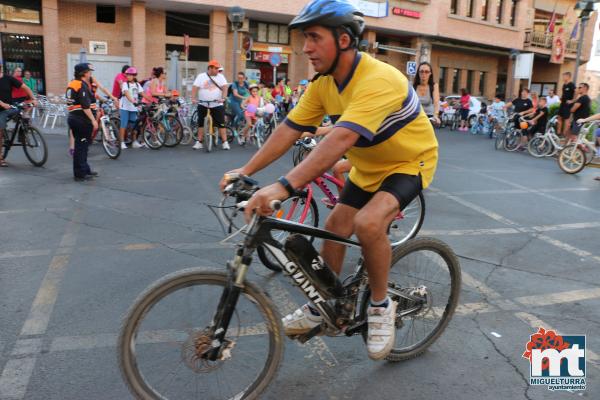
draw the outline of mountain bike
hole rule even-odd
[[[160,121],[165,128],[165,138],[164,147],[174,147],[181,143],[184,135],[184,128],[179,116],[178,110],[179,104],[178,100],[168,99],[164,99],[161,108]]]
[[[149,104],[141,106],[138,119],[134,128],[138,131],[138,139],[140,134],[141,134],[146,145],[153,150],[157,150],[164,146],[166,134],[166,128],[160,121],[161,113],[155,104]]]
[[[119,364],[123,379],[135,397],[145,399],[206,398],[229,399],[257,399],[274,378],[281,362],[284,346],[284,332],[277,306],[281,306],[247,278],[254,251],[260,246],[266,247],[278,261],[292,282],[322,314],[323,322],[308,332],[291,338],[303,343],[318,335],[341,337],[359,335],[367,341],[367,308],[369,304],[370,292],[366,270],[361,259],[354,271],[342,281],[326,264],[305,236],[312,236],[359,248],[361,244],[320,229],[276,218],[254,216],[244,230],[246,237],[238,246],[226,270],[186,269],[166,276],[153,284],[140,294],[123,319],[117,346]],[[395,317],[396,337],[393,348],[385,359],[393,362],[411,359],[420,355],[439,338],[448,324],[458,304],[461,282],[461,269],[458,259],[449,246],[434,238],[417,238],[406,242],[393,250],[387,293],[398,305]],[[273,231],[284,231],[290,233],[284,244],[271,237]],[[276,210],[279,204],[273,201],[270,206]]]
[[[18,146],[22,147],[26,157],[35,167],[42,167],[47,160],[48,154],[47,145],[42,135],[35,127],[31,126],[31,121],[29,112],[32,105],[27,103],[19,103],[19,104],[11,106],[12,114],[9,118],[9,121],[14,121],[14,127],[8,127],[4,130],[3,147],[3,159],[6,159],[10,149],[14,146]]]

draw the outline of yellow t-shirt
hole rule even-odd
[[[386,177],[395,173],[402,173],[412,175],[422,174],[423,188],[427,187],[433,179],[438,159],[438,144],[431,124],[423,111],[416,93],[404,75],[394,67],[377,60],[365,53],[358,53],[348,78],[338,87],[332,76],[322,76],[312,82],[296,106],[287,117],[286,122],[290,127],[302,131],[315,131],[326,113],[336,125],[350,129],[361,136],[346,155],[353,166],[349,176],[350,180],[365,191],[373,192],[378,189]]]

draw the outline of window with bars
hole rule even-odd
[[[467,73],[467,80],[466,84],[467,90],[471,95],[474,91],[473,90],[473,79],[474,71],[470,70],[468,70]]]
[[[255,41],[260,42],[278,44],[289,44],[289,31],[287,25],[272,24],[250,20],[250,24],[249,33]]]
[[[479,74],[479,93],[480,95],[484,95],[485,89],[485,83],[486,73],[482,71]]]
[[[458,14],[458,0],[451,0],[450,9],[450,13],[453,14]]]
[[[496,14],[496,22],[498,23],[502,23],[502,17],[504,5],[504,0],[497,0],[496,7],[497,7]]]
[[[488,19],[488,0],[481,0],[481,19],[485,21]]]
[[[453,72],[452,91],[453,94],[455,94],[459,92],[459,77],[460,79],[459,72],[461,72],[457,69],[454,69]]]
[[[440,92],[445,92],[446,88],[447,76],[447,72],[448,68],[446,67],[440,67],[439,72],[439,88]]]

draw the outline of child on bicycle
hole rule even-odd
[[[257,109],[261,106],[262,99],[259,95],[259,87],[255,84],[251,84],[249,90],[250,88],[250,95],[242,103],[242,108],[245,109],[244,115],[246,122],[246,126],[245,126],[242,134],[244,143],[248,140],[248,132],[253,126],[256,121],[256,113]]]

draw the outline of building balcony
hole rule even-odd
[[[536,51],[536,49],[542,50],[542,52],[551,51],[552,47],[552,43],[554,38],[554,33],[541,31],[525,30],[525,38],[524,47],[531,51]],[[566,53],[577,53],[577,40],[573,39],[567,39]]]

